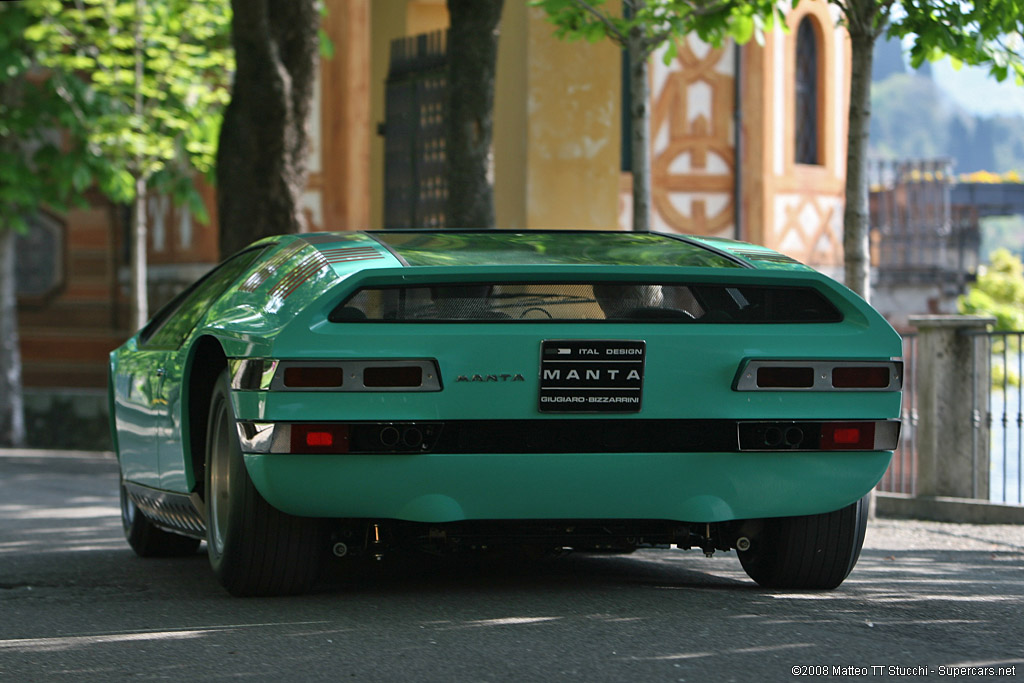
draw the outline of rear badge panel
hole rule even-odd
[[[539,411],[549,413],[635,413],[641,410],[646,345],[644,341],[600,340],[544,340],[541,345]]]

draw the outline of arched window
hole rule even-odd
[[[819,146],[819,117],[818,113],[819,89],[818,73],[819,69],[819,46],[818,37],[810,17],[804,17],[798,26],[796,48],[796,76],[795,81],[796,101],[795,122],[796,164],[822,164]]]

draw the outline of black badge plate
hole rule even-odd
[[[541,347],[539,412],[632,413],[641,410],[645,352],[645,341],[599,340],[544,340]]]

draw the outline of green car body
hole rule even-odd
[[[746,549],[766,519],[807,519],[848,509],[859,520],[861,501],[886,471],[899,434],[902,340],[879,314],[853,293],[822,274],[770,250],[737,242],[643,233],[560,231],[385,231],[294,235],[264,240],[228,260],[164,309],[141,331],[110,355],[112,426],[122,474],[126,532],[139,554],[160,554],[173,535],[208,539],[212,520],[227,526],[233,488],[224,490],[218,518],[208,503],[219,485],[215,432],[218,377],[227,376],[228,437],[261,504],[294,520],[317,520],[338,554],[338,538],[386,532],[391,539],[456,538],[469,524],[481,538],[517,538],[517,529],[574,519],[623,530],[602,540],[545,537],[547,545],[619,548],[645,527],[652,544]],[[218,574],[234,593],[295,592],[309,581],[263,590]],[[645,297],[644,305],[612,314],[608,297]],[[788,585],[782,580],[750,574],[766,585]]]

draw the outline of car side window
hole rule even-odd
[[[173,300],[153,318],[140,334],[140,343],[146,347],[176,348],[181,345],[211,304],[234,282],[238,279],[263,249],[251,249],[236,255],[215,268]]]

